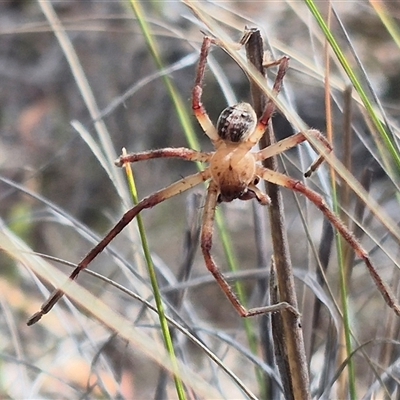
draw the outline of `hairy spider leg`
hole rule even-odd
[[[264,112],[259,121],[256,128],[249,138],[248,141],[250,148],[254,146],[258,143],[265,132],[269,122],[272,116],[275,111],[276,107],[272,99],[269,98],[266,105]],[[273,87],[272,91],[275,96],[278,95],[282,87],[283,79],[288,69],[289,57],[285,56],[280,59],[279,67]]]
[[[297,134],[285,139],[262,150],[258,154],[257,159],[261,161],[272,156],[279,154],[307,140],[306,135],[302,132],[297,133]],[[270,97],[267,102],[264,112],[259,121],[256,129],[250,136],[248,140],[248,146],[251,148],[256,145],[264,134],[271,118],[276,109],[275,103]],[[277,65],[279,66],[272,91],[276,97],[280,92],[283,84],[283,80],[289,67],[289,57],[284,56],[279,59],[271,61],[264,65],[265,68]],[[312,129],[307,131],[308,134],[314,136],[322,142],[329,152],[333,150],[328,140],[318,131]],[[310,167],[306,172],[304,176],[309,177],[315,171],[324,160],[322,154]]]
[[[254,193],[257,200],[261,205],[269,205],[271,204],[271,200],[269,196],[257,187],[256,184],[250,184],[248,187],[249,191]]]
[[[146,151],[124,155],[121,155],[115,162],[115,166],[122,167],[126,163],[131,163],[157,158],[178,158],[186,161],[203,162],[208,162],[210,159],[213,153],[205,153],[190,149],[181,147],[179,148],[166,148]]]
[[[172,197],[190,189],[207,180],[212,176],[207,168],[205,171],[199,172],[176,182],[165,188],[156,192],[140,201],[137,205],[126,212],[119,221],[108,233],[80,262],[70,275],[69,280],[75,280],[80,272],[86,268],[108,245],[142,210],[150,208]],[[46,302],[42,305],[40,310],[31,316],[26,325],[32,325],[40,320],[43,315],[48,313],[62,296],[64,295],[64,291],[60,288],[54,290]]]
[[[253,308],[248,310],[242,305],[229,284],[214,261],[211,255],[213,228],[219,190],[216,184],[211,180],[208,190],[203,216],[203,223],[201,237],[201,247],[203,255],[207,268],[214,277],[220,287],[235,309],[241,317],[249,317],[262,314],[274,312],[286,309],[293,313],[296,317],[300,316],[299,312],[291,305],[285,302],[280,303],[268,306]]]
[[[373,265],[366,250],[361,245],[354,235],[344,224],[339,217],[334,214],[329,208],[321,195],[305,186],[302,182],[275,171],[270,170],[260,166],[257,166],[257,174],[263,179],[267,181],[287,188],[299,192],[308,198],[323,214],[331,223],[344,239],[352,248],[358,257],[363,260],[367,267],[373,280],[388,306],[393,309],[396,314],[400,317],[400,307],[394,295],[389,287],[385,283],[379,275]]]
[[[303,132],[300,132],[292,136],[288,137],[261,150],[256,153],[256,157],[257,161],[262,161],[273,156],[275,156],[284,152],[289,149],[293,148],[307,140],[307,138]],[[332,151],[332,147],[329,142],[323,134],[317,130],[311,129],[307,131],[307,135],[313,136],[323,144],[326,148],[328,153]],[[324,159],[321,155],[309,168],[304,175],[308,177],[317,169]]]
[[[210,119],[204,106],[201,99],[202,95],[202,91],[203,83],[207,61],[207,59],[212,41],[210,37],[205,36],[202,44],[195,83],[192,94],[192,106],[193,112],[203,130],[213,143],[216,148],[221,141],[214,125]]]

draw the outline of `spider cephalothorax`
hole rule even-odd
[[[211,256],[213,225],[217,203],[224,201],[257,199],[261,204],[269,204],[269,197],[256,186],[259,180],[264,180],[295,191],[302,194],[315,204],[354,250],[357,256],[364,261],[372,277],[388,305],[400,316],[400,309],[393,294],[377,273],[371,262],[367,252],[363,249],[352,233],[328,207],[322,196],[308,188],[304,183],[276,171],[265,168],[261,165],[261,161],[281,153],[305,141],[307,136],[313,136],[318,140],[330,151],[331,147],[322,134],[315,130],[309,130],[307,134],[300,132],[292,136],[259,151],[251,152],[252,148],[259,142],[267,127],[274,110],[274,104],[271,99],[267,103],[264,113],[258,121],[255,112],[248,103],[242,103],[226,108],[218,119],[217,128],[212,123],[201,101],[203,81],[207,58],[212,41],[210,37],[204,37],[192,99],[193,111],[203,130],[213,143],[215,152],[206,153],[184,148],[166,148],[121,156],[116,162],[117,166],[139,161],[162,157],[169,158],[177,158],[189,161],[204,162],[210,164],[202,171],[184,178],[169,186],[145,198],[134,207],[126,212],[122,218],[98,244],[88,253],[71,274],[70,279],[75,279],[106,246],[144,209],[150,208],[203,182],[209,182],[203,216],[201,239],[201,247],[206,265],[229,300],[240,315],[246,317],[277,310],[274,306],[245,309],[240,302]],[[35,323],[45,314],[49,312],[54,305],[63,295],[63,289],[56,289],[38,312],[28,320],[28,325]],[[279,93],[285,73],[288,67],[288,57],[282,57],[279,62],[279,68],[273,89],[275,96]],[[321,163],[321,156],[308,171],[312,171]],[[292,305],[282,304],[297,315]]]
[[[250,185],[254,184],[256,178],[256,160],[254,156],[245,146],[227,141],[220,142],[216,151],[210,159],[210,171],[212,179],[217,185],[219,189],[221,200],[228,202],[245,195]]]

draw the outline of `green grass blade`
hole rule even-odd
[[[200,145],[198,141],[186,106],[175,86],[168,75],[163,75],[162,78],[166,86],[174,106],[181,125],[182,126],[190,147],[196,150],[200,150]],[[158,69],[162,70],[164,67],[158,48],[150,29],[140,2],[138,1],[131,0],[131,5],[135,14],[151,54],[156,63]]]
[[[349,357],[353,350],[351,336],[351,326],[349,313],[347,284],[343,248],[343,242],[342,238],[336,237],[336,245],[339,268],[340,284],[340,291],[343,320],[343,332],[346,349],[346,354],[349,359],[347,367],[349,396],[353,400],[357,399],[355,380],[355,370],[353,361]],[[334,51],[351,80],[358,82],[342,52],[332,35],[329,27],[322,18],[312,0],[310,1],[306,0],[312,13],[323,31],[327,40],[331,45]],[[334,212],[339,216],[340,208],[338,194],[336,184],[334,179],[332,179],[332,200]]]
[[[336,243],[337,255],[339,267],[340,294],[342,307],[343,323],[343,330],[346,349],[346,353],[348,360],[348,381],[350,398],[353,400],[357,400],[356,387],[356,381],[354,363],[350,355],[353,351],[352,338],[352,332],[349,309],[348,298],[348,291],[346,275],[346,270],[344,258],[344,253],[343,249],[344,241],[343,237],[336,237]],[[332,193],[333,209],[336,214],[340,215],[341,208],[340,207],[336,185],[333,182]]]
[[[334,36],[325,21],[315,3],[313,0],[305,0],[306,3],[315,19],[319,25],[331,47],[359,96],[363,104],[375,127],[379,133],[387,149],[383,149],[380,145],[380,151],[386,151],[390,154],[392,161],[396,167],[396,176],[399,176],[400,172],[400,154],[396,144],[390,133],[386,130],[384,125],[376,113],[373,106],[361,84],[346,58]]]
[[[196,150],[200,150],[200,145],[194,130],[191,117],[186,104],[183,100],[169,76],[165,75],[162,78],[174,105],[179,120],[182,127],[189,146]],[[131,4],[140,26],[151,54],[155,61],[158,68],[162,70],[164,66],[152,34],[149,27],[142,8],[140,2],[131,0]],[[239,266],[233,248],[231,240],[225,224],[223,215],[217,208],[215,218],[216,224],[219,230],[223,247],[229,268],[232,272],[239,271]],[[243,320],[244,325],[250,348],[255,355],[257,351],[257,342],[254,327],[252,321],[248,319]],[[235,281],[235,287],[238,297],[242,304],[246,304],[246,298],[243,286],[240,281]],[[203,169],[202,163],[196,163],[199,170]]]
[[[398,26],[395,21],[389,13],[384,4],[381,0],[370,0],[370,3],[373,7],[376,13],[379,17],[394,41],[400,49],[400,30]]]
[[[176,372],[178,369],[178,365],[174,349],[174,345],[171,336],[167,320],[165,316],[164,307],[159,288],[156,274],[149,247],[143,221],[140,214],[136,218],[138,225],[143,250],[153,291],[155,301],[165,345],[168,352],[171,358],[171,362]],[[136,186],[135,184],[133,172],[129,163],[128,162],[125,166],[127,178],[133,201],[135,205],[139,202]],[[174,379],[178,397],[181,400],[186,399],[185,392],[181,379],[175,374]]]

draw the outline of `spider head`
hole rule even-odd
[[[219,117],[217,123],[217,129],[219,137],[224,141],[237,142],[242,142],[246,141],[251,133],[255,130],[257,123],[257,116],[250,104],[244,102],[224,108]]]

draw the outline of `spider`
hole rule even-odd
[[[209,182],[204,208],[201,237],[201,249],[207,267],[230,302],[241,317],[248,317],[281,309],[280,305],[253,308],[248,310],[242,305],[229,284],[217,266],[211,254],[214,218],[217,205],[222,202],[230,202],[235,199],[244,200],[256,199],[261,205],[269,205],[270,198],[257,187],[259,181],[264,180],[300,193],[308,198],[325,216],[353,249],[358,257],[363,260],[387,304],[400,316],[400,307],[391,291],[382,280],[373,266],[368,254],[363,248],[353,234],[329,208],[321,195],[305,186],[303,182],[262,166],[260,162],[294,147],[307,140],[306,135],[301,132],[258,151],[251,151],[258,143],[264,134],[275,109],[272,99],[267,102],[263,115],[257,120],[256,114],[250,104],[243,102],[225,108],[220,115],[215,128],[202,103],[202,90],[208,54],[215,39],[205,36],[203,40],[192,97],[192,106],[194,114],[203,130],[215,147],[215,151],[206,153],[186,148],[166,148],[122,155],[114,163],[120,167],[128,163],[157,158],[176,158],[189,161],[209,163],[205,169],[182,179],[164,188],[145,198],[125,213],[121,219],[109,232],[81,261],[68,278],[73,281],[142,210],[151,208],[168,199],[184,192],[204,182]],[[54,290],[41,309],[29,318],[27,324],[31,325],[39,321],[43,315],[48,313],[63,295],[64,291],[60,288]],[[277,96],[282,86],[282,82],[288,68],[289,58],[284,56],[277,62],[278,70],[272,92]],[[328,152],[333,150],[326,138],[318,130],[310,130],[306,133],[313,136],[323,143]],[[324,159],[321,155],[304,176],[309,176]],[[283,303],[283,308],[287,308],[298,316],[298,312],[290,305]]]

